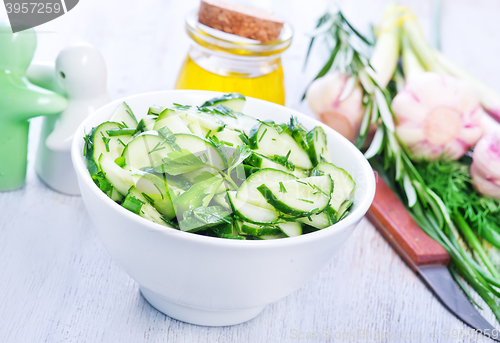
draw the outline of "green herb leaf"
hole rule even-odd
[[[203,171],[192,180],[196,183],[201,182],[211,178],[215,176],[213,173],[207,171]]]
[[[287,193],[286,189],[282,182],[280,180],[279,184],[280,186],[280,190],[278,190],[282,193]]]
[[[114,161],[116,164],[122,168],[126,165],[126,162],[124,157],[120,156],[121,157],[117,157]]]
[[[231,117],[235,119],[238,118],[233,114],[233,110],[221,104],[218,104],[214,109],[213,107],[213,111],[221,115],[227,116]]]
[[[141,119],[138,124],[135,132],[136,134],[141,133],[147,131],[146,125],[146,121],[145,123],[144,119]]]
[[[130,128],[114,128],[116,129],[111,129],[106,131],[107,134],[111,137],[116,136],[129,135],[133,135],[136,131],[136,129]]]
[[[102,131],[100,133],[102,137],[103,143],[104,141],[105,147],[107,152],[110,152],[109,144],[110,140],[110,138],[105,136]]]
[[[232,170],[237,166],[243,162],[252,152],[252,150],[245,144],[240,144],[234,152],[233,155],[228,158],[228,170],[227,174],[230,175]]]
[[[177,103],[173,103],[173,105],[176,109],[183,110],[187,110],[191,108],[193,106],[187,105],[182,105]]]
[[[138,199],[130,194],[128,194],[125,198],[122,203],[122,207],[123,207],[132,212],[139,215],[142,207],[145,203],[139,199]]]
[[[176,137],[174,133],[167,127],[166,126],[162,128],[161,128],[158,130],[157,131],[164,137],[166,142],[172,147],[172,149],[180,152],[182,150],[176,142]]]
[[[159,166],[162,172],[165,172],[171,175],[177,175],[192,171],[210,167],[210,165],[206,164],[200,157],[196,156],[186,149],[182,149],[181,151],[173,151],[168,153],[167,157],[163,158],[163,164]]]

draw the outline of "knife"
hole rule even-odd
[[[456,316],[474,329],[491,336],[492,330],[497,330],[485,320],[471,303],[452,277],[447,267],[450,262],[450,257],[446,250],[423,231],[413,219],[402,202],[382,178],[378,177],[375,198],[366,216],[397,251],[411,269],[417,272],[442,303]]]

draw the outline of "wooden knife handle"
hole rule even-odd
[[[410,266],[414,271],[419,266],[434,264],[449,265],[450,257],[446,250],[423,231],[413,219],[402,202],[382,178],[377,177],[377,186],[374,200],[367,214],[369,219],[398,252],[402,257]]]

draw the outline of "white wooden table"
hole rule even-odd
[[[452,339],[454,331],[469,328],[448,312],[399,257],[365,218],[353,235],[323,271],[297,292],[267,307],[262,314],[252,321],[231,327],[211,328],[186,324],[172,319],[155,310],[141,297],[137,286],[111,258],[96,235],[80,197],[63,196],[48,189],[34,174],[34,161],[40,120],[34,120],[32,125],[27,183],[21,190],[0,194],[0,342],[199,342],[396,341],[399,333],[402,340],[417,342],[477,342],[475,337]],[[161,0],[82,0],[73,10],[63,17],[39,27],[39,43],[35,60],[54,60],[59,50],[71,42],[87,41],[99,48],[107,62],[110,93],[113,99],[137,93],[172,88],[189,43],[183,29],[183,15],[197,4],[196,0],[169,1]],[[495,0],[444,0],[443,29],[443,51],[500,90],[500,70],[498,66],[500,26],[498,22],[500,3]],[[250,0],[246,2],[270,7],[291,21],[295,29],[295,41],[284,57],[287,87],[287,105],[308,113],[306,106],[298,102],[305,86],[319,67],[320,58],[313,58],[311,67],[303,74],[301,70],[308,39],[304,34],[326,7],[326,1]],[[349,18],[363,30],[381,15],[385,2],[381,0],[342,1],[342,7]],[[432,7],[432,0],[407,0],[421,19],[424,29],[429,30]],[[492,314],[486,310],[485,316],[492,322]]]

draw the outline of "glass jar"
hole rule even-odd
[[[291,44],[293,33],[289,24],[285,23],[280,35],[276,41],[263,43],[212,29],[198,22],[197,9],[186,16],[186,31],[192,42],[185,61],[179,73],[175,89],[189,89],[208,90],[226,92],[237,92],[247,96],[261,99],[284,105],[285,101],[285,95],[283,71],[281,61],[281,55]]]

